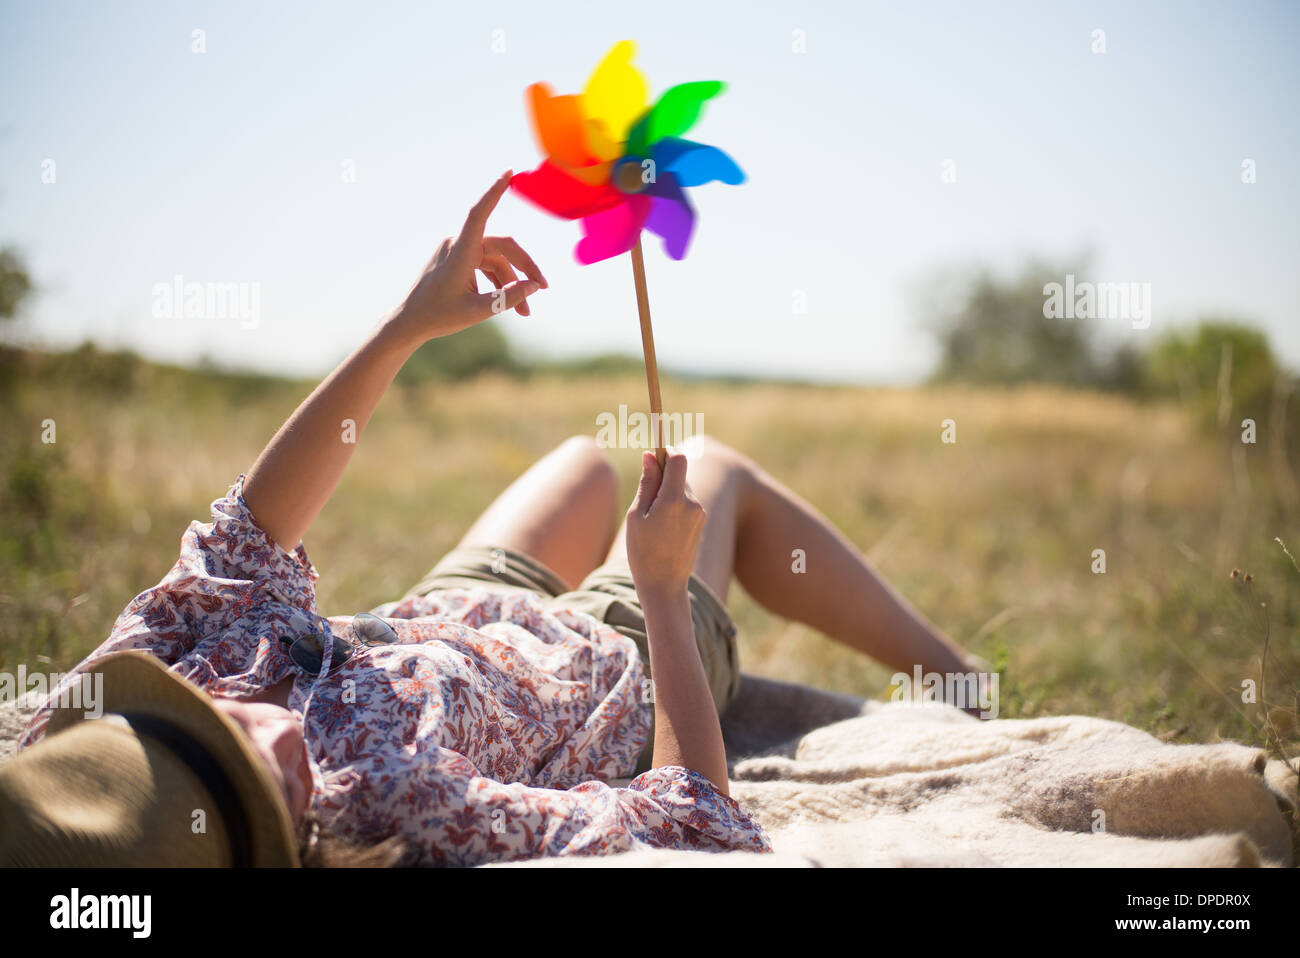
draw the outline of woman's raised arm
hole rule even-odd
[[[379,324],[366,341],[339,365],[292,414],[259,456],[244,480],[244,498],[260,526],[286,550],[294,549],[332,494],[372,413],[404,363],[419,346],[431,339],[449,335],[511,308],[528,316],[527,296],[548,285],[532,258],[510,237],[484,237],[488,218],[510,183],[509,171],[497,180],[470,212],[458,237],[445,239],[401,306]],[[487,275],[497,291],[479,294],[474,271]],[[516,268],[528,278],[520,281]]]

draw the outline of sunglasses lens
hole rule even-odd
[[[289,655],[294,664],[310,676],[319,676],[323,665],[323,635],[318,632],[298,638],[289,647]],[[397,636],[395,630],[384,620],[369,613],[359,613],[353,618],[352,633],[361,644],[372,646],[395,643]],[[332,636],[331,674],[350,659],[358,649],[339,636]]]
[[[356,649],[347,643],[342,637],[335,636],[333,639],[333,645],[331,669],[331,674],[336,670],[341,667],[356,653]]]
[[[289,648],[289,654],[292,661],[307,674],[313,676],[319,676],[323,663],[323,651],[319,635],[313,634],[296,639]]]
[[[394,644],[397,638],[395,630],[384,620],[372,614],[363,612],[355,615],[352,624],[353,633],[359,640],[367,645]]]

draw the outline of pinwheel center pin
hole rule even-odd
[[[721,93],[725,85],[717,81],[692,82],[670,87],[650,106],[647,81],[631,63],[635,46],[624,40],[613,47],[595,69],[581,94],[556,96],[544,82],[531,85],[527,91],[534,131],[546,159],[534,170],[513,176],[510,188],[543,209],[561,217],[581,220],[584,237],[575,248],[576,259],[585,266],[625,253],[631,254],[657,454],[661,467],[665,460],[661,428],[662,411],[641,243],[643,228],[660,236],[670,258],[683,259],[693,236],[696,216],[684,190],[717,180],[734,185],[744,181],[744,174],[729,156],[715,147],[681,138],[700,117],[705,102]]]
[[[644,191],[649,182],[646,178],[647,170],[643,161],[634,157],[629,157],[622,160],[616,165],[611,180],[614,186],[620,191],[626,194],[637,194]]]

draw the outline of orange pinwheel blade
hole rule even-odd
[[[528,87],[527,92],[535,136],[543,152],[554,160],[571,167],[585,167],[598,161],[588,150],[584,134],[586,123],[581,111],[580,97],[576,95],[554,96],[548,84],[536,83]]]
[[[555,164],[565,173],[577,180],[591,186],[602,186],[610,183],[613,164],[610,160],[581,167],[574,167],[560,163]]]

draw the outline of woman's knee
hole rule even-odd
[[[618,475],[608,454],[590,435],[575,435],[566,439],[557,446],[551,455],[561,460],[565,469],[582,485],[584,493],[613,501],[617,499],[618,489]]]
[[[703,434],[697,434],[685,440],[681,448],[688,458],[688,478],[693,470],[697,475],[705,471],[712,473],[721,472],[739,477],[750,477],[759,473],[759,468],[755,462],[729,445],[711,436]]]

